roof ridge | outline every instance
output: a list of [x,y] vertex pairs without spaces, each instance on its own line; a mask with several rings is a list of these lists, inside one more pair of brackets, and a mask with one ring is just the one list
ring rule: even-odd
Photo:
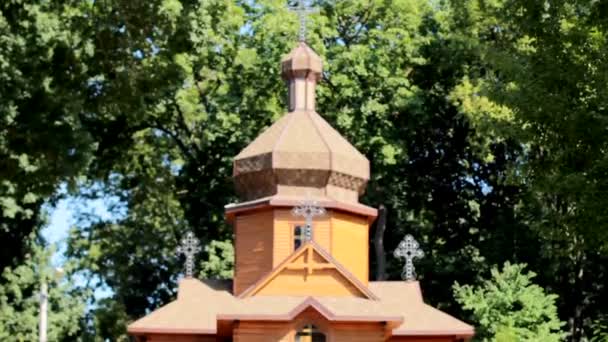
[[271,152],[273,155],[275,152],[277,147],[282,141],[288,130],[288,129],[295,119],[295,111],[291,111],[293,112],[289,112],[285,115],[291,115],[288,122],[286,124],[283,128],[278,138],[275,142],[272,147]]
[[[329,154],[329,170],[333,169],[333,161],[334,153],[331,148],[324,135],[321,131],[312,115],[315,114],[321,116],[315,111],[307,111],[308,117],[317,133],[320,137],[326,148]],[[327,191],[324,192],[327,193]]]

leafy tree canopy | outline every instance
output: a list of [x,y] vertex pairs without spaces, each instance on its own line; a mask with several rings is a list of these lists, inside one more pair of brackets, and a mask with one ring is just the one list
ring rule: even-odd
[[[459,316],[461,310],[445,283],[467,284],[489,271],[489,265],[523,261],[538,273],[537,284],[557,295],[559,317],[568,323],[569,339],[577,342],[590,335],[592,322],[600,320],[608,294],[606,215],[606,84],[606,7],[602,2],[553,0],[538,3],[518,0],[384,1],[378,0],[316,1],[321,13],[312,16],[308,42],[324,59],[325,71],[318,92],[318,111],[372,161],[372,178],[362,202],[387,208],[386,250],[394,249],[405,232],[415,234],[428,255],[417,266],[430,303]],[[232,157],[284,113],[286,90],[279,76],[279,61],[295,44],[298,22],[282,0],[232,1],[228,0],[70,1],[11,0],[0,4],[0,235],[0,268],[17,269],[33,245],[28,236],[43,226],[42,204],[56,202],[60,184],[83,198],[116,198],[109,210],[117,215],[108,220],[84,214],[70,235],[68,253],[92,289],[107,285],[113,294],[96,305],[87,325],[99,339],[124,337],[125,323],[172,299],[181,265],[173,250],[186,230],[193,230],[206,247],[201,256],[201,276],[229,278],[232,266],[231,229],[224,223],[223,206],[236,200],[230,178]],[[388,255],[388,278],[397,279],[402,264]],[[496,335],[511,337],[510,327]]]
[[454,284],[454,291],[456,300],[463,305],[464,310],[471,311],[476,328],[476,340],[483,341],[536,341],[540,342],[561,341],[565,334],[560,330],[563,324],[559,320],[555,303],[557,295],[546,294],[544,289],[531,281],[536,275],[532,272],[524,273],[525,264],[511,264],[506,262],[501,271],[494,267],[491,271],[491,279],[486,280],[479,286],[464,285]]
[[66,264],[62,271],[66,274],[57,274],[51,262],[54,248],[44,248],[37,244],[33,244],[32,253],[26,256],[24,263],[14,268],[5,268],[1,276],[0,289],[0,339],[4,341],[33,341],[38,340],[38,329],[40,294],[40,287],[43,282],[47,283],[48,289],[48,325],[47,336],[50,341],[64,341],[75,340],[81,332],[81,324],[85,314],[85,301],[88,296],[86,292],[77,290],[72,275],[74,265]]

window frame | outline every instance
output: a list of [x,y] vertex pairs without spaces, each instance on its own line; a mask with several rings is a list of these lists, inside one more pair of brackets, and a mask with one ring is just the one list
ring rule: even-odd
[[[290,226],[290,237],[291,252],[293,252],[300,248],[304,243],[305,241],[305,228],[306,224],[298,222],[299,223],[292,223]],[[297,248],[295,247],[296,243],[296,233],[295,231],[299,228],[300,230],[299,238],[298,240],[300,243],[298,247]]]

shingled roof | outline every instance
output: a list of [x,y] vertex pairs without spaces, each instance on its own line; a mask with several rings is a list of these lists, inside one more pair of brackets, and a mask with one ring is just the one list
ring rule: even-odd
[[326,122],[315,110],[315,88],[322,71],[322,65],[320,57],[304,43],[300,43],[282,62],[282,74],[289,82],[289,112],[267,129],[237,155],[234,160],[233,175],[237,192],[245,202],[274,195],[325,196],[334,200],[351,203],[358,203],[358,198],[364,191],[370,176],[369,161],[337,131]]
[[170,303],[128,326],[128,332],[133,335],[157,333],[216,334],[218,320],[289,320],[291,316],[310,306],[325,315],[328,320],[343,321],[394,321],[398,323],[393,330],[393,335],[402,336],[430,335],[437,336],[446,335],[468,337],[474,335],[473,327],[424,303],[418,282],[391,281],[387,282],[369,282],[369,288],[380,300],[374,300],[352,297],[308,297],[286,296],[257,296],[240,299],[231,295],[231,281],[202,281],[195,279],[182,279],[179,284],[178,299]]

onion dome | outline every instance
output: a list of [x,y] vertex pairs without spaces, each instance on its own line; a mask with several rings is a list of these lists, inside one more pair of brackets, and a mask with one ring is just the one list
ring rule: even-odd
[[315,110],[315,87],[321,76],[322,70],[322,60],[306,43],[302,42],[282,61],[282,74],[289,87],[289,112],[272,125],[236,156],[234,161],[233,174],[237,192],[242,200],[249,201],[276,195],[299,197],[313,196],[326,198],[341,202],[358,203],[358,197],[364,192],[370,173],[368,160],[320,116]]

